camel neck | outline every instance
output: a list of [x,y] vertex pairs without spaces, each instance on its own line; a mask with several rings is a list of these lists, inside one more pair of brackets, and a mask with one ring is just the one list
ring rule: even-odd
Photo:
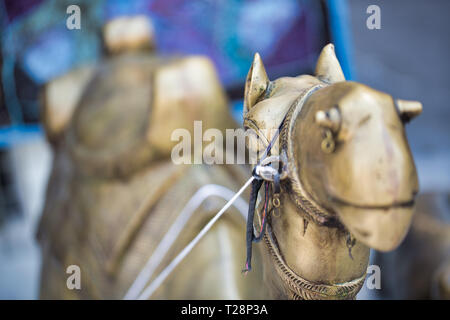
[[[351,282],[365,275],[369,257],[369,248],[357,241],[352,248],[351,257],[346,242],[347,234],[339,229],[322,226],[310,221],[305,228],[305,213],[292,203],[288,196],[284,196],[282,200],[282,206],[279,217],[272,217],[269,235],[280,254],[287,270],[307,282],[327,285],[331,285]],[[286,291],[286,281],[279,272],[273,272],[273,260],[269,258],[264,259],[265,275],[276,296],[283,297],[283,291]],[[264,248],[264,256],[271,256],[267,244]]]

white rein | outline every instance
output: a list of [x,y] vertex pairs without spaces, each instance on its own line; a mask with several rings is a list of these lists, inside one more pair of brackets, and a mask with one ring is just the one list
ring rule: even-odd
[[[196,192],[185,206],[177,218],[159,244],[127,292],[123,299],[130,300],[134,299],[145,300],[151,297],[152,295],[177,266],[211,228],[229,207],[233,205],[237,208],[244,218],[247,219],[247,215],[248,205],[240,196],[243,192],[252,182],[256,178],[252,176],[243,186],[240,190],[236,193],[225,187],[213,184],[209,184],[202,187]],[[197,235],[163,270],[146,288],[146,283],[150,280],[156,269],[160,264],[172,245],[175,241],[194,212],[201,205],[204,200],[211,196],[216,196],[221,197],[228,201],[222,208]]]

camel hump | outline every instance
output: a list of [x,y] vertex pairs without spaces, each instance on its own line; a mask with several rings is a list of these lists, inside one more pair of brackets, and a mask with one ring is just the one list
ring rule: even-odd
[[237,127],[228,110],[228,102],[214,66],[210,60],[203,56],[191,56],[169,59],[163,59],[153,55],[133,52],[111,57],[99,66],[90,84],[83,93],[67,134],[68,146],[75,158],[75,162],[84,173],[106,176],[126,176],[156,159],[170,158],[172,149],[178,142],[172,139],[172,135],[175,130],[188,130],[193,137],[194,120],[201,120],[202,129],[215,128],[222,130]]
[[137,15],[135,16],[121,16],[108,21],[103,28],[102,37],[104,48],[106,55],[112,55],[128,51],[150,51],[155,48],[154,33],[153,25],[150,19],[144,15]]

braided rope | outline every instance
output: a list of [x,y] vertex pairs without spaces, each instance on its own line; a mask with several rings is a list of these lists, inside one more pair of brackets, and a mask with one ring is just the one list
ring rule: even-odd
[[264,236],[264,241],[267,247],[269,253],[274,263],[276,271],[287,287],[289,298],[296,300],[307,300],[346,299],[354,299],[356,295],[360,290],[364,283],[366,276],[365,272],[361,277],[348,282],[330,285],[311,282],[301,277],[291,270],[285,262],[280,253],[278,246],[272,238],[272,234],[270,226],[268,224],[266,233]]

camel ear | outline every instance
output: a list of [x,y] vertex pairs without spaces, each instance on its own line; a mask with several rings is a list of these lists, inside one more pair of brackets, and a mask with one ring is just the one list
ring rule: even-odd
[[260,53],[256,53],[251,67],[248,73],[246,80],[244,98],[244,114],[250,110],[253,106],[257,100],[266,90],[269,83],[269,80],[261,58],[259,54]]
[[321,80],[328,83],[333,83],[338,82],[345,81],[345,78],[342,69],[338,60],[336,56],[333,44],[327,44],[322,50],[317,63],[315,71],[315,75]]
[[422,105],[420,102],[416,101],[412,101],[397,99],[396,101],[396,105],[401,118],[403,122],[408,122],[412,119],[421,114],[422,110]]

